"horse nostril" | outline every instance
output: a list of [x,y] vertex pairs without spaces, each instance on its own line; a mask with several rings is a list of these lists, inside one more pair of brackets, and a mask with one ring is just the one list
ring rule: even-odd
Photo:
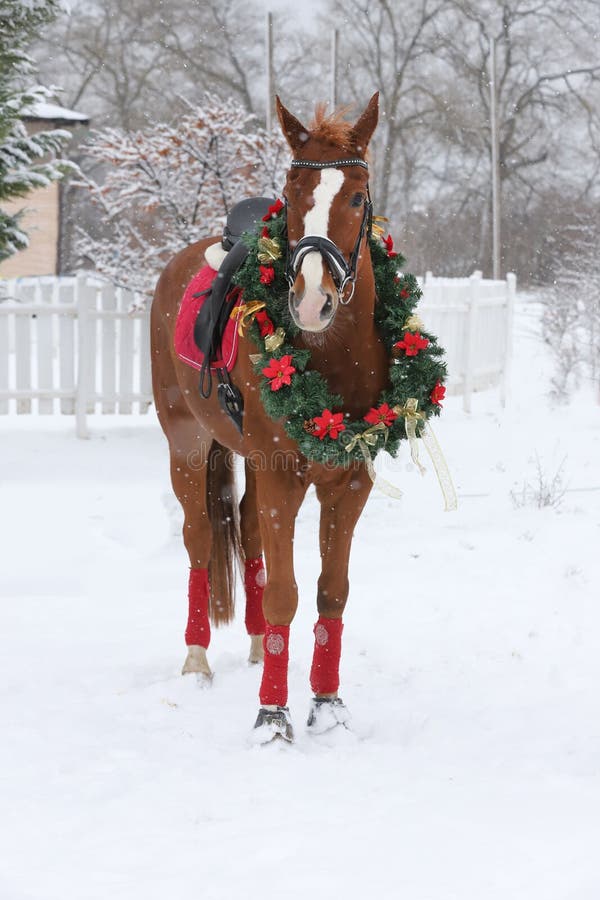
[[323,306],[320,313],[320,317],[322,320],[326,319],[330,317],[333,310],[333,299],[331,294],[327,293],[326,296],[326,301]]

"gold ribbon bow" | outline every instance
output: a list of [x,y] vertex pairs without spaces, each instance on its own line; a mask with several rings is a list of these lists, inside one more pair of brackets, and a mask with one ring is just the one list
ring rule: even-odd
[[372,231],[375,237],[380,237],[384,234],[386,230],[383,226],[384,225],[378,224],[383,222],[388,223],[389,219],[385,217],[376,215],[378,216],[373,216],[372,225]]
[[237,321],[239,337],[244,335],[244,328],[248,327],[257,312],[265,308],[266,304],[262,301],[252,301],[238,305],[234,308],[230,315],[230,319]]
[[278,327],[272,334],[266,336],[264,340],[265,342],[265,349],[271,353],[275,352],[285,341],[285,332],[282,327]]
[[417,422],[423,421],[420,435],[432,461],[443,494],[445,505],[445,511],[452,511],[457,509],[457,497],[450,473],[442,451],[436,437],[422,412],[418,411],[418,399],[409,397],[404,407],[394,407],[394,411],[399,415],[404,416],[406,431],[410,447],[412,459],[422,476],[426,471],[419,459],[419,452],[416,431]]
[[374,446],[377,441],[378,434],[384,432],[384,440],[387,440],[387,436],[388,428],[383,422],[379,422],[371,426],[361,433],[354,435],[344,448],[349,454],[357,445],[360,447],[362,443],[370,447]]
[[403,328],[412,332],[420,332],[424,330],[424,324],[420,318],[417,314],[413,314],[409,316],[404,324]]
[[277,239],[261,236],[258,241],[258,259],[261,264],[267,264],[279,259],[281,256],[281,248]]

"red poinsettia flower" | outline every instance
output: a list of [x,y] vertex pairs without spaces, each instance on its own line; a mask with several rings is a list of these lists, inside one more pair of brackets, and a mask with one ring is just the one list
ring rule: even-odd
[[273,267],[268,265],[259,265],[260,277],[259,281],[263,284],[268,285],[274,281],[275,277],[275,272]]
[[400,292],[400,296],[402,299],[406,299],[410,297],[410,292],[407,288],[402,288]]
[[383,243],[386,247],[387,253],[388,258],[393,258],[397,256],[397,253],[393,249],[393,240],[390,234],[388,234],[387,238],[382,238]]
[[320,416],[315,416],[311,421],[312,426],[311,431],[322,440],[327,436],[334,440],[338,437],[339,433],[347,427],[343,424],[344,413],[333,413],[326,407]]
[[284,207],[283,202],[278,198],[275,203],[270,206],[267,213],[262,218],[263,221],[268,221],[273,218],[275,218]]
[[274,326],[271,320],[265,311],[262,310],[256,313],[255,318],[260,330],[260,335],[264,338],[274,333]]
[[264,226],[261,233],[261,237],[265,238],[269,238],[270,236],[269,230],[267,226]]
[[268,367],[262,368],[262,373],[266,378],[270,380],[270,386],[272,391],[276,391],[285,385],[290,385],[291,381],[291,376],[296,370],[292,364],[292,355],[283,355],[280,359],[272,358],[269,363]]
[[401,341],[396,342],[393,346],[394,349],[404,351],[406,356],[415,356],[422,350],[427,348],[429,344],[428,339],[422,338],[419,332],[412,332],[406,331]]
[[397,417],[397,414],[389,407],[387,403],[383,403],[378,408],[372,407],[364,417],[365,421],[372,425],[383,423],[386,427],[390,427]]
[[431,392],[430,399],[432,403],[442,406],[441,401],[445,398],[446,388],[438,381]]

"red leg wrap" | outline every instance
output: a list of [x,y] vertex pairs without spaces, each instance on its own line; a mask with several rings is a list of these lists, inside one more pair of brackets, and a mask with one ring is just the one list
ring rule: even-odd
[[343,626],[341,619],[333,619],[320,616],[314,628],[315,641],[312,665],[310,675],[311,688],[315,694],[336,694],[339,687],[339,667],[341,652],[341,642]]
[[287,702],[287,677],[289,657],[289,626],[273,626],[266,622],[264,640],[264,664],[263,675],[259,694],[261,706],[272,705],[285,706]]
[[265,622],[262,605],[265,580],[265,571],[262,556],[257,558],[245,561],[245,568],[244,581],[246,600],[245,624],[248,635],[261,635],[265,633]]
[[187,627],[185,633],[185,640],[187,645],[199,645],[205,648],[209,646],[211,633],[208,613],[209,601],[209,592],[208,569],[195,569],[191,568],[189,573],[188,592],[189,610]]

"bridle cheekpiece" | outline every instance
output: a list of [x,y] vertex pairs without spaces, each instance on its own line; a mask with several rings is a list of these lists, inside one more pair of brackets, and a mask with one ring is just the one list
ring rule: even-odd
[[[346,305],[353,297],[356,280],[356,272],[361,243],[366,233],[370,238],[372,222],[372,205],[368,183],[367,186],[367,198],[364,203],[364,211],[359,233],[354,247],[348,261],[335,243],[325,237],[317,235],[308,235],[299,240],[291,254],[289,252],[289,242],[285,273],[291,290],[307,253],[316,251],[320,253],[330,272],[338,292],[340,303]],[[323,169],[350,166],[360,166],[368,171],[368,163],[359,157],[324,162],[308,160],[292,160],[291,168]],[[351,284],[351,291],[348,297],[344,299],[343,294],[347,284]]]

